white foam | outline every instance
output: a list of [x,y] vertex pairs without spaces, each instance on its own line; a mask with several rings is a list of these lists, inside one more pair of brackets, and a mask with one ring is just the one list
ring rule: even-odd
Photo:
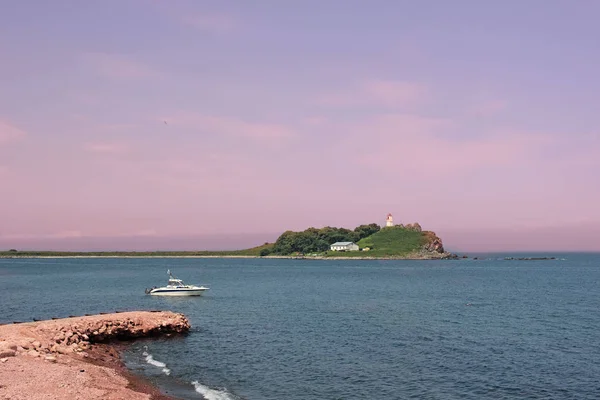
[[144,356],[147,363],[157,367],[162,368],[162,372],[166,374],[166,375],[170,375],[171,370],[167,368],[165,363],[159,361],[154,359],[152,355],[145,351],[141,354]]
[[217,389],[212,389],[206,386],[201,384],[197,381],[193,381],[192,383],[194,386],[196,391],[200,394],[207,400],[234,400],[234,396],[225,391],[215,390]]

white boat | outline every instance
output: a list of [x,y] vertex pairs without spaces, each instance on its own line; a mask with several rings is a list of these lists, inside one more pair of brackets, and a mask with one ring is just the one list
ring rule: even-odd
[[173,276],[170,270],[168,270],[169,278],[167,286],[161,287],[155,287],[145,290],[146,294],[161,296],[200,296],[206,291],[210,289],[208,287],[191,285],[186,285],[182,280],[177,278]]

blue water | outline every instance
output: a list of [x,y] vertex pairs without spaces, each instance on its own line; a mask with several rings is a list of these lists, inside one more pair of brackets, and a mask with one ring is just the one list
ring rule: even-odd
[[[568,254],[557,256],[566,260],[530,261],[506,261],[493,256],[486,260],[425,261],[325,261],[240,259],[0,259],[0,323],[120,310],[163,309],[186,313],[194,329],[187,337],[134,343],[126,355],[127,365],[157,382],[166,390],[177,387],[182,398],[201,398],[200,393],[210,400],[245,399],[539,399],[600,399],[600,254]],[[144,295],[144,288],[165,284],[167,267],[186,282],[209,285],[212,289],[202,298],[163,298]]]

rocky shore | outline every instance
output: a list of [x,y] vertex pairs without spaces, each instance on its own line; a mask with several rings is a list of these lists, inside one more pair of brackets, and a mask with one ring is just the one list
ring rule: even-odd
[[137,311],[12,324],[0,325],[0,398],[13,400],[54,399],[121,399],[125,400],[152,399],[172,399],[163,395],[149,383],[129,373],[121,362],[116,346],[124,341],[140,338],[185,333],[191,328],[187,319],[183,314],[168,312]]

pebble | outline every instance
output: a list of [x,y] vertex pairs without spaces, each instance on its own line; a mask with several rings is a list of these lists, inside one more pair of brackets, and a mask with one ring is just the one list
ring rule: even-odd
[[33,357],[38,357],[39,355],[39,353],[38,352],[34,350],[31,350],[27,352],[27,355]]

